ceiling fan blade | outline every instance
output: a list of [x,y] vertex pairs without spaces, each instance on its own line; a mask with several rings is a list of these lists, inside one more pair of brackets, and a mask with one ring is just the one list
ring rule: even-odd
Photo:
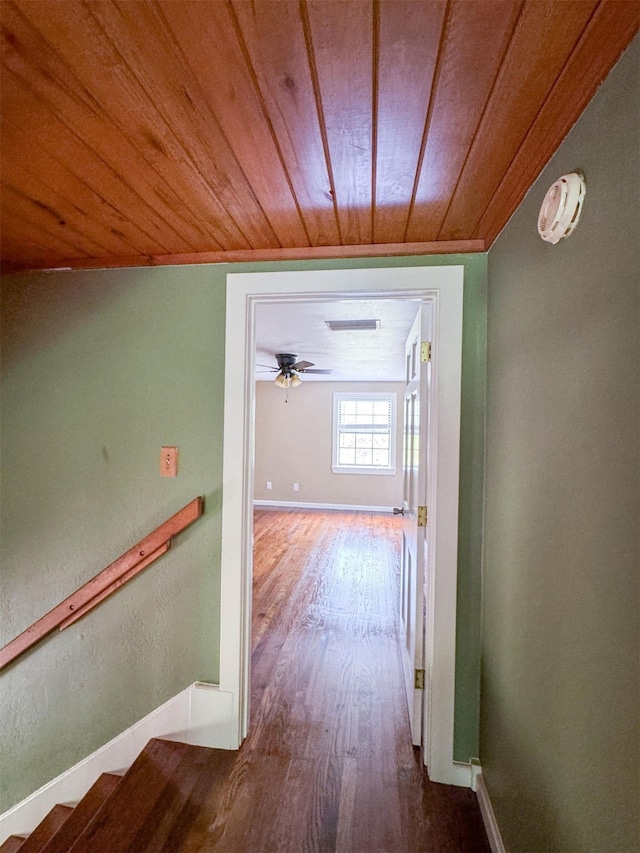
[[331,369],[312,369],[305,368],[297,371],[304,374],[330,374],[334,371]]
[[292,365],[292,369],[299,371],[309,368],[314,366],[314,363],[302,360]]
[[271,371],[276,372],[280,370],[280,368],[279,367],[275,367],[271,365],[266,365],[258,363],[256,363],[255,367],[260,367],[265,368]]

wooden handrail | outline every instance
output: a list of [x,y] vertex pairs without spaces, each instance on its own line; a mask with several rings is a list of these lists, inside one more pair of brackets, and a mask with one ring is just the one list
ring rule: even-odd
[[179,533],[201,516],[204,508],[204,498],[197,497],[154,530],[120,557],[33,624],[0,650],[0,670],[57,628],[63,630],[75,622],[126,582],[131,579],[169,549],[171,537]]

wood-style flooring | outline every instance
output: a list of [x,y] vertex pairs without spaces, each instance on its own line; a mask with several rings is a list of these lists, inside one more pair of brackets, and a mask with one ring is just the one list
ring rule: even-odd
[[422,768],[418,751],[412,747],[402,678],[398,626],[399,520],[389,515],[339,512],[261,510],[255,512],[254,551],[252,701],[250,734],[239,753],[215,818],[203,831],[196,849],[234,853],[301,853],[305,851],[353,853],[409,853],[416,851],[489,851],[475,795],[468,790],[431,783]]
[[403,853],[489,850],[475,797],[470,791],[431,783],[411,742],[401,666],[398,621],[400,520],[384,515],[295,511],[259,511],[255,518],[251,734],[238,752],[211,749],[165,740],[151,740],[122,779],[105,773],[75,809],[57,805],[26,840],[12,836],[1,849],[23,853],[191,853]]

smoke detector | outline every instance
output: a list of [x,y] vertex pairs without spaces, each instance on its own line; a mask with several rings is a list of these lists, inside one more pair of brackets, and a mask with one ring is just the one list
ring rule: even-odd
[[583,176],[576,172],[561,176],[547,192],[538,217],[538,231],[543,240],[556,244],[561,239],[570,235],[578,222],[586,190],[586,186]]

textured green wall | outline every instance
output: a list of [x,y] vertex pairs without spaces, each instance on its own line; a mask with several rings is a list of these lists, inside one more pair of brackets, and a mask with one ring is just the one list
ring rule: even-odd
[[[506,848],[515,851],[629,851],[638,849],[639,761],[639,461],[639,141],[638,107],[640,43],[636,40],[589,106],[489,253],[486,497],[486,534],[484,563],[481,746],[483,771]],[[560,175],[583,168],[588,186],[582,218],[572,237],[553,246],[537,237],[537,214],[547,189]]]
[[[5,278],[2,296],[2,641],[11,639],[196,495],[206,495],[206,515],[176,539],[170,552],[74,627],[46,639],[0,675],[2,812],[196,680],[217,681],[219,653],[219,593],[225,282],[212,286],[210,269],[202,268],[165,269],[43,274]],[[162,444],[178,445],[180,472],[176,479],[159,477],[159,452]]]
[[[3,810],[79,760],[195,680],[217,681],[219,660],[219,592],[225,285],[229,265],[10,275],[2,283],[2,642],[8,641],[198,493],[207,495],[207,514],[179,538],[170,553],[76,626],[43,642],[0,676],[2,726],[0,766]],[[456,756],[462,760],[477,754],[478,730],[480,541],[484,404],[485,255],[336,262],[235,265],[233,271],[465,264],[464,378],[459,594],[460,610],[457,693]],[[159,448],[172,443],[180,448],[180,474],[175,480],[158,476]]]

